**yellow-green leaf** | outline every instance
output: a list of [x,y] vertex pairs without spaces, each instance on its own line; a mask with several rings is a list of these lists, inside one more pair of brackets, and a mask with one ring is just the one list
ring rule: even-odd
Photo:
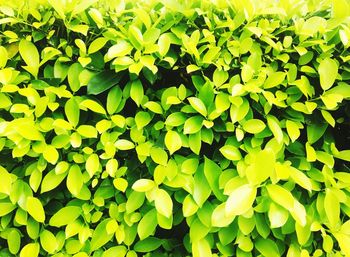
[[38,198],[29,196],[28,198],[27,196],[27,212],[37,221],[41,223],[43,223],[45,220],[45,214],[44,209],[42,204]]
[[182,147],[182,141],[180,135],[175,131],[171,131],[171,130],[167,132],[165,136],[165,145],[168,149],[171,155]]
[[256,196],[257,191],[255,187],[253,187],[250,185],[243,185],[233,190],[228,199],[225,206],[225,210],[226,216],[230,217],[238,215],[241,215],[248,211],[252,206]]
[[173,208],[173,203],[170,196],[169,195],[166,190],[161,189],[157,189],[155,195],[155,205],[157,212],[163,215],[168,218],[170,218],[172,214]]
[[20,257],[38,257],[40,248],[39,243],[30,243],[26,245],[22,248],[22,249],[20,253]]
[[330,88],[334,83],[338,74],[338,66],[336,62],[333,59],[329,58],[324,58],[320,63],[318,68],[318,72],[320,77],[320,83],[323,90],[326,90]]

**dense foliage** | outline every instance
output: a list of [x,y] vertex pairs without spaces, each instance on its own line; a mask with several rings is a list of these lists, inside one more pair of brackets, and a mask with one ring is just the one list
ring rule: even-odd
[[221,256],[263,256],[267,257],[350,256],[350,84],[350,3],[346,0],[298,0],[262,1],[247,0],[217,1],[193,1],[157,0],[153,1],[41,0],[1,0],[0,9],[0,256],[35,257],[39,256],[74,257],[194,256],[198,257]]

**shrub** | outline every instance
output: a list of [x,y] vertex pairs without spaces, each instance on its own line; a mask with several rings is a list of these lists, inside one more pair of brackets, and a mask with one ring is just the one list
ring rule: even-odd
[[347,0],[312,1],[292,0],[270,1],[160,1],[138,2],[83,0],[29,0],[25,1],[1,1],[0,96],[0,256],[36,257],[41,256],[107,257],[160,256],[236,256],[241,257],[350,256],[350,175],[349,84],[350,6]]

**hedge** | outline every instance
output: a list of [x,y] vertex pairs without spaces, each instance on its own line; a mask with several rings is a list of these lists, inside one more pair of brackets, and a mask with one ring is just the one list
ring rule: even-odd
[[208,256],[321,257],[350,256],[350,85],[350,3],[346,0],[291,0],[269,1],[242,0],[192,1],[160,0],[147,1],[47,0],[1,0],[0,8],[0,256],[36,257],[41,256],[67,257]]

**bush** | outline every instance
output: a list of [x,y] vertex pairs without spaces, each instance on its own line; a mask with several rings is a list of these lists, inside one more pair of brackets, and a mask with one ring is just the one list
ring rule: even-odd
[[82,0],[29,0],[25,1],[1,1],[0,96],[0,256],[36,257],[40,256],[73,257],[193,256],[197,257],[220,256],[248,257],[350,256],[350,129],[349,125],[350,73],[349,57],[350,33],[350,6],[347,0],[311,1],[302,0],[260,1],[160,1],[138,2]]

